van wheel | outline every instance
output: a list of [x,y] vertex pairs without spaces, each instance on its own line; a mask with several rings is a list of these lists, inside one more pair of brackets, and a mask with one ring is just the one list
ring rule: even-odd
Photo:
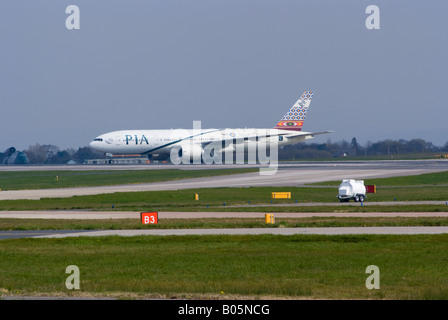
[[355,196],[354,199],[355,202],[358,202],[360,200],[359,197],[360,196]]
[[362,202],[365,200],[365,197],[362,195],[359,196],[359,201]]

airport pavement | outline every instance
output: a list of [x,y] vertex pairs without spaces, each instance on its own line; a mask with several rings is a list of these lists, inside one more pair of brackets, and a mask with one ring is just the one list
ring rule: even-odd
[[58,238],[96,236],[146,236],[169,236],[176,235],[180,236],[189,235],[261,235],[265,234],[280,235],[352,235],[356,234],[397,235],[437,234],[448,233],[448,227],[441,227],[331,227],[319,228],[315,227],[307,228],[242,228],[216,229],[164,229],[142,230],[112,230],[73,232],[65,233],[62,232],[53,234],[33,236],[35,238]]
[[79,235],[84,232],[86,231],[82,230],[24,230],[18,231],[0,231],[0,240],[11,239],[27,238],[31,238],[39,236],[51,235],[62,234],[66,234],[75,233]]
[[[48,211],[0,211],[0,219],[4,218],[21,219],[68,219],[72,220],[109,219],[135,219],[140,221],[140,212],[130,211],[126,212],[114,211],[61,210],[60,210]],[[276,218],[296,218],[319,217],[448,217],[448,212],[345,212],[286,212],[273,213]],[[266,213],[262,212],[214,212],[210,211],[192,212],[182,211],[176,212],[160,211],[158,214],[158,220],[169,219],[189,219],[212,218],[257,218],[264,219]]]
[[44,230],[22,231],[0,231],[0,240],[24,238],[58,238],[81,237],[121,236],[125,237],[138,236],[174,236],[197,235],[261,235],[265,234],[278,235],[359,235],[363,234],[378,235],[406,235],[429,234],[441,234],[448,233],[448,227],[443,226],[441,227],[350,227],[298,228],[282,228],[278,227],[268,228],[203,229],[163,229],[141,230],[102,230],[98,231],[82,230]]
[[[437,168],[448,170],[448,159],[438,159],[406,160],[369,160],[361,161],[357,160],[327,161],[283,161],[278,163],[279,168],[299,169],[300,168],[324,168],[331,169],[336,167],[352,169],[356,168],[383,169],[387,167],[391,169],[403,169],[407,170],[414,169],[427,169],[431,170]],[[123,165],[26,165],[0,165],[0,171],[53,171],[58,170],[81,171],[116,170],[153,170],[170,169],[191,170],[214,169],[237,168],[246,168],[251,167],[258,168],[267,167],[266,165],[256,164],[218,164],[208,165],[202,164],[198,165],[196,164],[192,165],[184,164],[180,165],[166,164],[153,164]]]
[[[299,186],[310,183],[339,180],[351,178],[356,179],[364,179],[423,174],[431,172],[448,171],[448,161],[438,160],[418,160],[414,161],[393,161],[337,162],[316,162],[280,163],[275,174],[269,175],[264,175],[259,172],[224,176],[188,179],[162,182],[107,186],[52,189],[0,191],[0,200],[55,198],[85,195],[105,194],[119,192],[157,191],[164,190],[175,190],[199,188],[234,187],[279,186]],[[161,167],[199,169],[205,169],[225,167],[232,167],[231,165],[213,166],[200,165],[168,166],[153,166],[149,168]],[[111,166],[87,166],[93,170],[101,168],[102,170],[119,168]],[[140,171],[148,166],[131,166],[138,167]],[[81,170],[85,166],[76,166]],[[52,165],[44,168],[54,168]],[[13,167],[6,167],[13,171]],[[122,170],[124,166],[118,166]],[[66,170],[71,167],[65,166]],[[5,170],[5,166],[0,169]],[[20,169],[24,167],[16,167]]]

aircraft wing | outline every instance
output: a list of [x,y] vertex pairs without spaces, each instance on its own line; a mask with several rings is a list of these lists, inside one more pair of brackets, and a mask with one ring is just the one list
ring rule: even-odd
[[282,132],[279,130],[273,133],[269,133],[268,129],[266,134],[259,134],[250,136],[238,137],[233,137],[225,138],[218,140],[209,140],[201,141],[200,144],[204,147],[209,144],[213,142],[232,142],[236,140],[236,143],[240,143],[249,140],[254,141],[258,138],[267,138],[275,136],[286,136],[290,137],[307,136],[313,137],[316,135],[324,134],[328,133],[332,133],[334,131],[312,132],[294,132],[288,131]]
[[296,134],[289,134],[288,137],[304,136],[308,136],[315,137],[313,136],[318,135],[330,133],[334,132],[332,131],[323,131],[321,132],[304,132]]

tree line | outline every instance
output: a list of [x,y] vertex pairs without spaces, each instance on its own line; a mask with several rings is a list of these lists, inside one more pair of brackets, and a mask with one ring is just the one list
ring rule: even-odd
[[0,151],[0,163],[5,164],[59,164],[76,163],[81,164],[88,159],[94,159],[105,158],[105,154],[94,151],[88,147],[80,147],[76,150],[71,148],[62,150],[58,147],[54,145],[45,145],[35,144],[22,151],[18,151],[13,147],[7,149],[2,154]]
[[[363,156],[389,156],[406,154],[429,153],[439,152],[440,154],[448,153],[448,141],[443,147],[437,146],[422,139],[403,140],[405,139],[396,140],[388,139],[376,142],[368,142],[364,145],[358,143],[355,137],[349,142],[345,140],[333,142],[329,139],[326,143],[300,143],[283,147],[279,149],[278,154],[279,160],[321,159],[326,158]],[[94,159],[101,159],[105,158],[105,154],[93,150],[88,147],[80,147],[76,150],[71,148],[62,150],[58,147],[54,145],[45,145],[35,144],[22,151],[18,151],[13,147],[6,149],[5,152],[0,152],[0,164],[60,164],[75,163],[82,164],[85,160]]]
[[443,146],[437,146],[432,143],[419,138],[408,140],[403,139],[397,140],[388,139],[375,142],[368,141],[365,145],[358,143],[355,137],[349,142],[345,140],[333,142],[329,139],[326,143],[300,143],[283,147],[279,151],[279,160],[288,160],[345,157],[368,156],[386,156],[428,153],[441,153],[448,152],[448,142]]

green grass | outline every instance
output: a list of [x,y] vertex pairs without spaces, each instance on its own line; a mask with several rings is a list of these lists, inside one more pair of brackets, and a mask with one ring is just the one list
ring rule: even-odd
[[[448,235],[382,236],[375,235],[321,236],[302,235],[290,236],[263,235],[259,236],[155,236],[48,239],[25,239],[3,240],[0,247],[0,291],[5,295],[112,295],[124,297],[210,297],[214,298],[243,296],[257,298],[264,297],[277,298],[282,297],[328,299],[448,299]],[[70,264],[80,268],[81,289],[77,292],[65,289],[66,269]],[[364,271],[368,265],[377,265],[380,270],[380,290],[366,290],[365,283],[368,275]]]
[[[364,181],[365,185],[376,185],[377,187],[404,186],[435,186],[448,185],[448,170],[443,172],[431,173],[409,176],[403,176],[387,178],[365,179]],[[314,183],[309,185],[322,186],[338,186],[342,181],[325,181],[327,182]]]
[[[448,234],[436,235],[363,235],[329,236],[304,235],[288,236],[263,235],[259,236],[184,236],[88,237],[57,239],[18,239],[2,240],[0,244],[0,297],[9,295],[108,296],[123,298],[241,298],[366,299],[448,299]],[[0,230],[97,229],[181,228],[248,228],[366,226],[431,226],[448,225],[448,219],[435,217],[409,218],[392,217],[382,218],[349,218],[337,217],[338,212],[401,211],[448,211],[447,205],[346,206],[336,201],[338,181],[335,187],[225,188],[123,193],[55,199],[0,201],[0,210],[88,209],[99,210],[117,210],[200,211],[319,212],[334,212],[336,217],[298,218],[276,219],[276,225],[266,225],[262,219],[160,219],[158,225],[146,226],[132,219],[111,220],[80,220],[0,219]],[[377,194],[370,194],[367,201],[446,200],[448,193],[448,173],[441,173],[422,177],[418,176],[401,179],[366,181],[366,184],[378,184]],[[75,264],[81,269],[81,291],[72,291],[65,289],[66,267]],[[381,289],[367,291],[365,284],[368,275],[364,271],[368,265],[378,265],[381,273]],[[292,191],[292,200],[274,200],[271,207],[271,195],[272,191]],[[299,206],[303,202],[334,202],[335,206]],[[92,174],[93,181],[108,175]],[[199,193],[200,201],[194,201],[194,193]],[[9,181],[21,179],[17,175]],[[267,207],[255,206],[268,203]],[[36,187],[44,182],[35,182]]]
[[338,217],[336,213],[334,217],[275,218],[275,224],[266,224],[263,215],[258,218],[208,218],[186,219],[159,219],[158,224],[142,224],[138,218],[132,219],[87,219],[83,220],[67,219],[22,219],[4,218],[0,219],[0,231],[48,230],[104,230],[171,229],[230,228],[292,228],[315,227],[363,227],[386,226],[448,226],[448,218],[444,217],[421,217],[415,218],[394,216],[386,217]]
[[[366,205],[353,207],[341,204],[336,200],[337,188],[331,187],[316,188],[300,187],[261,187],[239,188],[211,188],[165,191],[129,192],[83,196],[77,196],[66,198],[43,198],[39,200],[0,200],[0,210],[65,210],[82,209],[103,210],[138,211],[152,210],[161,211],[260,211],[271,212],[275,211],[282,212],[316,212],[316,210],[324,210],[321,212],[331,212],[340,210],[344,212],[385,211],[402,211],[406,210],[415,211],[447,211],[448,205],[413,205],[405,206],[391,205],[387,207],[371,206],[371,202],[430,200],[436,200],[444,202],[448,200],[448,187],[415,187],[378,189],[376,194],[368,194]],[[271,193],[277,191],[290,191],[293,199],[271,199]],[[316,207],[300,206],[300,203],[316,202]],[[334,202],[335,206],[319,206],[320,202],[329,204]],[[194,193],[199,193],[199,202],[194,199]],[[275,206],[287,204],[293,205],[289,207]],[[257,207],[257,205],[268,205],[264,207]]]
[[194,178],[244,173],[255,172],[259,170],[255,168],[239,168],[235,169],[218,169],[196,170],[166,169],[162,169],[154,170],[150,169],[144,170],[116,170],[62,171],[24,171],[0,172],[0,189],[5,190],[12,190],[35,189],[56,188],[79,187],[110,185],[157,182],[190,178]]
[[[210,188],[170,191],[128,192],[87,196],[76,196],[68,198],[44,198],[40,200],[6,200],[0,201],[0,210],[50,210],[54,209],[63,210],[81,209],[104,210],[122,210],[141,211],[146,210],[169,211],[219,211],[224,210],[228,211],[307,212],[315,212],[320,209],[324,212],[331,212],[339,210],[346,212],[358,211],[365,212],[379,210],[379,208],[368,205],[361,207],[340,206],[330,207],[318,206],[320,202],[338,204],[336,197],[338,191],[336,186],[341,182],[329,182],[330,186],[296,187],[261,187],[239,188]],[[368,195],[367,204],[371,202],[431,200],[448,201],[448,172],[442,172],[413,176],[366,180],[365,184],[377,184],[377,193]],[[85,185],[115,183],[125,183],[131,181],[147,182],[163,179],[169,179],[191,177],[201,175],[226,174],[248,172],[237,169],[205,170],[194,171],[171,169],[164,170],[151,170],[124,172],[117,171],[107,172],[72,172],[66,176],[61,175],[62,182],[67,186],[74,186],[80,184],[82,180]],[[447,206],[437,206],[417,205],[415,206],[397,206],[381,207],[380,211],[427,211],[447,211]],[[42,187],[44,183],[39,179],[54,179],[55,172],[29,172],[24,176],[34,181],[29,185]],[[5,172],[0,174],[15,174],[0,181],[0,184],[9,184],[9,188],[19,188],[22,172]],[[288,191],[293,195],[290,200],[271,200],[271,192]],[[300,207],[300,203],[313,202],[318,203],[313,207]],[[297,201],[298,206],[285,207],[275,206],[288,204],[295,205]],[[199,194],[199,201],[195,201],[194,196],[195,192]],[[256,207],[256,205],[272,205],[268,207]],[[231,208],[231,206],[243,206],[240,208]],[[246,169],[250,172],[257,169]]]
[[[206,208],[207,205],[222,207],[232,205],[239,205],[248,204],[249,199],[252,204],[270,204],[272,191],[295,191],[296,195],[300,195],[301,201],[334,201],[336,194],[334,188],[323,189],[318,192],[309,188],[276,188],[263,187],[259,188],[212,188],[165,191],[128,192],[87,196],[77,196],[66,198],[44,198],[40,200],[6,200],[0,201],[0,210],[30,210],[53,209],[85,209],[108,210],[113,207],[119,210],[146,210],[150,208],[163,208],[169,210],[182,210],[183,208],[194,209]],[[278,200],[274,203],[293,203],[295,200]],[[194,197],[195,193],[199,193],[199,201],[196,201]]]
[[[0,190],[8,190],[38,189],[53,188],[79,187],[109,185],[147,183],[183,179],[255,172],[260,169],[254,168],[238,168],[236,169],[218,169],[196,170],[167,169],[155,170],[119,170],[59,171],[11,171],[0,172]],[[448,186],[448,171],[445,172],[433,173],[411,176],[394,177],[390,178],[366,179],[365,184],[374,184],[379,187],[402,186],[418,186],[422,185],[427,186]],[[311,186],[332,186],[337,187],[341,181],[328,181],[327,182],[315,183],[309,185]]]

